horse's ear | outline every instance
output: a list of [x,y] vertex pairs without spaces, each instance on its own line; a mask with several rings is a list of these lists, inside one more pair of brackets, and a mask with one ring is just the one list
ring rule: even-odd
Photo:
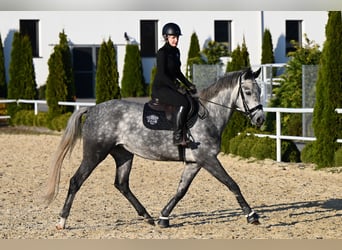
[[256,79],[259,75],[261,71],[261,66],[257,71],[253,72],[254,79],[255,77]]
[[245,68],[241,71],[243,72],[242,75],[244,78],[245,79],[251,79],[253,76],[253,72],[251,68],[249,67]]

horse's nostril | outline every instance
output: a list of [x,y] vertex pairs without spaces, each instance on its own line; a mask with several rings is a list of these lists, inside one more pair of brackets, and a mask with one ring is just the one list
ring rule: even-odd
[[256,121],[259,126],[261,126],[264,122],[265,120],[263,116],[259,116]]

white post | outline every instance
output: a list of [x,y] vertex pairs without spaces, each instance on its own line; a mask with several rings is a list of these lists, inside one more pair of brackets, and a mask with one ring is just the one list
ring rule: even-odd
[[281,162],[281,130],[281,113],[280,111],[276,111],[276,155],[277,162]]
[[38,113],[38,103],[36,100],[34,103],[34,114],[37,115]]

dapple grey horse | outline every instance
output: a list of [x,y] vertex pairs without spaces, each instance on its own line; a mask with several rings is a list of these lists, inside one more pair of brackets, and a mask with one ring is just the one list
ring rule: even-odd
[[109,155],[113,157],[116,164],[116,173],[114,185],[127,199],[137,211],[138,215],[143,217],[149,224],[154,225],[154,220],[129,188],[129,180],[134,154],[150,160],[165,161],[185,161],[185,166],[176,193],[161,211],[161,215],[158,219],[158,226],[163,227],[169,227],[169,215],[186,193],[191,183],[201,168],[206,170],[219,181],[225,185],[235,196],[243,212],[247,218],[247,222],[253,224],[259,224],[259,216],[251,208],[244,198],[237,183],[230,177],[221,164],[217,157],[220,152],[221,136],[234,110],[242,112],[250,118],[252,124],[259,126],[266,120],[260,100],[261,91],[255,79],[259,76],[260,69],[255,72],[250,69],[228,73],[206,88],[200,91],[197,97],[208,112],[206,119],[198,119],[191,129],[191,134],[196,146],[184,148],[183,160],[180,157],[179,148],[173,145],[172,131],[158,130],[152,130],[145,127],[142,120],[144,104],[120,100],[110,100],[91,107],[81,108],[73,113],[70,118],[54,157],[49,177],[46,198],[49,203],[55,198],[58,192],[62,163],[67,153],[71,153],[78,138],[82,135],[83,141],[83,158],[79,167],[71,179],[66,199],[60,215],[60,221],[56,224],[57,229],[64,229],[76,193],[95,168]]

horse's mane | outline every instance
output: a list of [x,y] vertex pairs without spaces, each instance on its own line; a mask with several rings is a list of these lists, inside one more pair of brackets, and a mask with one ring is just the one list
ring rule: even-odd
[[202,100],[209,100],[216,96],[221,90],[231,88],[235,86],[235,85],[238,81],[239,76],[245,72],[249,70],[248,69],[246,70],[236,71],[227,73],[216,81],[216,82],[212,84],[200,91],[199,96]]

